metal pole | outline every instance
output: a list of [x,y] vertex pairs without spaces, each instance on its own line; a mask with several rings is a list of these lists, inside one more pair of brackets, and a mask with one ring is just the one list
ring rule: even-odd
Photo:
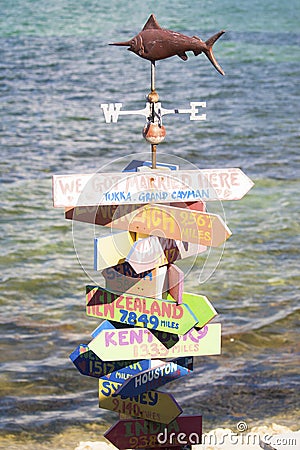
[[151,61],[151,92],[155,91],[155,61]]
[[[155,61],[151,61],[151,92],[152,94],[155,90]],[[151,144],[151,148],[152,164],[152,169],[156,169],[156,146],[155,144]]]
[[156,147],[158,147],[154,144],[151,144],[151,148],[152,164],[152,169],[156,169]]

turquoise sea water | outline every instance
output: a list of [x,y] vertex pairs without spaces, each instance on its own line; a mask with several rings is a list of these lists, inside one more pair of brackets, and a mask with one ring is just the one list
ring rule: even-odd
[[[225,426],[234,427],[242,419],[249,427],[277,422],[296,429],[299,418],[299,150],[299,85],[300,65],[299,2],[227,0],[221,1],[169,1],[152,3],[109,1],[24,1],[1,2],[0,27],[1,158],[0,163],[1,197],[1,298],[1,438],[0,447],[8,449],[46,448],[51,443],[53,449],[73,449],[80,440],[99,440],[106,428],[117,420],[116,414],[98,409],[97,380],[81,376],[67,357],[79,343],[87,343],[98,321],[85,316],[85,286],[90,281],[77,260],[72,239],[72,225],[64,219],[63,210],[52,208],[51,175],[61,173],[90,173],[109,164],[110,171],[118,171],[138,154],[149,150],[141,135],[143,117],[121,118],[117,124],[105,124],[99,103],[122,101],[125,109],[142,109],[150,86],[150,63],[121,48],[108,47],[109,42],[127,40],[138,32],[153,11],[162,26],[205,39],[223,28],[227,32],[215,46],[215,55],[227,74],[223,79],[202,54],[196,58],[191,54],[187,62],[174,58],[157,63],[157,89],[164,108],[186,107],[190,101],[207,101],[207,122],[190,122],[187,116],[167,116],[164,122],[167,130],[166,140],[158,149],[158,160],[172,161],[182,158],[200,168],[239,167],[255,182],[255,187],[241,201],[223,202],[227,223],[233,234],[227,243],[217,268],[202,285],[198,278],[205,259],[199,257],[193,271],[185,278],[185,291],[206,295],[218,311],[223,327],[222,356],[196,358],[194,374],[167,386],[187,414],[202,414],[204,430]],[[208,273],[220,260],[220,249],[209,256]],[[82,228],[87,237],[86,251],[92,248],[88,228]],[[221,211],[221,205],[210,207]]]

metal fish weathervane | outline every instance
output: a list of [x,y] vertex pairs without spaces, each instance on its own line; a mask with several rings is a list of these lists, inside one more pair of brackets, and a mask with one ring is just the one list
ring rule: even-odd
[[190,37],[174,31],[161,28],[153,14],[151,14],[142,31],[129,41],[113,43],[109,45],[125,46],[129,46],[128,50],[133,52],[139,56],[152,62],[168,58],[176,55],[186,62],[188,58],[186,51],[192,51],[195,56],[204,53],[208,58],[219,73],[225,75],[223,70],[216,60],[212,50],[213,44],[226,32],[222,30],[205,41],[196,36]]

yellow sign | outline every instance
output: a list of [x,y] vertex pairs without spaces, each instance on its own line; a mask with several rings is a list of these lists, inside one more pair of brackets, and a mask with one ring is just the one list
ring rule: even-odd
[[158,358],[172,358],[182,356],[196,356],[215,355],[221,353],[221,324],[217,323],[207,325],[199,330],[194,328],[183,336],[177,336],[173,346],[168,348],[163,344],[164,334],[167,343],[170,338],[170,333],[161,333],[162,343],[148,328],[135,328],[105,329],[100,331],[88,346],[98,357],[104,361],[117,361],[126,359],[130,360]]
[[99,407],[113,411],[114,411],[120,414],[126,414],[134,417],[141,418],[161,423],[168,424],[181,414],[182,410],[175,400],[172,395],[155,390],[156,391],[148,391],[133,397],[125,398],[120,395],[116,395],[115,392],[122,384],[103,379],[99,379]]

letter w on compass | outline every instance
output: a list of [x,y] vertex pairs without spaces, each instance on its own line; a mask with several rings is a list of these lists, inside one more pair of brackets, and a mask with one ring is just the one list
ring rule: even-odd
[[161,121],[161,116],[168,114],[190,114],[190,120],[206,120],[206,114],[199,114],[198,107],[206,108],[206,102],[190,102],[190,109],[166,109],[162,108],[160,102],[154,103],[147,102],[145,108],[140,110],[135,110],[127,111],[121,110],[122,106],[122,103],[101,104],[101,108],[103,111],[106,123],[116,123],[120,115],[142,115],[148,118],[153,114],[152,108],[154,107],[155,116]]

